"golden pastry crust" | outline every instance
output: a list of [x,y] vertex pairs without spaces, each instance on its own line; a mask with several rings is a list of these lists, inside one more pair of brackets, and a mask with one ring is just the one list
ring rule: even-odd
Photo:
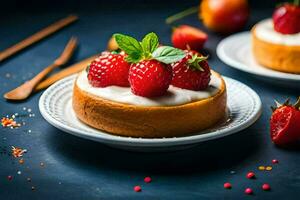
[[260,38],[256,36],[255,26],[254,26],[251,31],[252,39],[252,49],[254,56],[258,63],[268,68],[279,71],[291,73],[300,73],[300,46],[293,46],[274,44],[271,43],[260,39]]
[[219,74],[212,72],[222,79],[221,87],[218,93],[209,98],[182,105],[174,106],[157,106],[153,107],[130,105],[107,100],[81,90],[77,85],[77,80],[74,85],[73,100],[73,108],[78,118],[85,123],[95,128],[103,130],[112,134],[124,136],[151,138],[182,136],[203,130],[212,126],[225,117],[226,113],[226,99],[227,99],[225,82]]

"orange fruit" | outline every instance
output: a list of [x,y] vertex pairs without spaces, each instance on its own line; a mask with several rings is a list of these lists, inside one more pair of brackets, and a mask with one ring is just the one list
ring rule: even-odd
[[200,6],[199,17],[203,22],[206,27],[216,32],[225,33],[230,33],[235,32],[241,29],[246,23],[248,19],[249,15],[249,6],[247,0],[202,0]]

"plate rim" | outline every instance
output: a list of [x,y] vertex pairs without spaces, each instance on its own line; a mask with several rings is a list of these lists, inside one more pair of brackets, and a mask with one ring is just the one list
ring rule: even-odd
[[[245,87],[252,96],[257,104],[256,109],[250,115],[247,120],[243,121],[239,126],[231,127],[224,129],[205,134],[192,135],[188,136],[167,138],[141,138],[125,137],[114,135],[109,135],[109,134],[96,129],[94,129],[103,133],[98,135],[92,134],[85,134],[75,128],[69,126],[64,124],[60,121],[52,117],[46,110],[43,105],[43,103],[47,93],[48,93],[55,87],[63,82],[69,79],[74,79],[76,75],[71,75],[51,85],[48,89],[44,91],[39,100],[39,109],[41,114],[46,121],[55,127],[63,131],[76,136],[106,144],[115,145],[137,146],[152,147],[162,147],[192,144],[198,143],[223,137],[233,134],[247,128],[251,125],[258,120],[262,113],[262,103],[257,93],[252,89],[248,86],[241,82],[228,77],[223,76],[224,80],[228,79],[237,82]],[[108,135],[105,137],[101,134],[106,134]]]
[[[255,70],[251,70],[252,68],[245,64],[237,61],[226,54],[225,51],[224,47],[227,43],[229,41],[234,39],[232,38],[241,37],[247,37],[247,35],[250,39],[249,41],[251,41],[251,33],[250,31],[245,31],[243,32],[237,33],[229,36],[221,40],[217,46],[216,51],[216,53],[220,60],[222,61],[230,67],[246,72],[250,74],[258,75],[259,76],[278,80],[282,80],[299,82],[300,80],[300,75],[282,72],[266,68],[267,69],[271,71],[276,72],[275,74],[271,73],[272,74],[264,73]],[[286,76],[291,76],[289,77]]]

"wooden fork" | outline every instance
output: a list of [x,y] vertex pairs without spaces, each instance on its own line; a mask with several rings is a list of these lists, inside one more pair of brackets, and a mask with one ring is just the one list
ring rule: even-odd
[[9,100],[23,100],[27,98],[32,92],[36,85],[48,74],[56,68],[67,63],[67,62],[71,57],[77,45],[77,39],[73,36],[69,41],[61,55],[50,65],[43,70],[33,78],[16,88],[4,94],[4,98],[8,99]]

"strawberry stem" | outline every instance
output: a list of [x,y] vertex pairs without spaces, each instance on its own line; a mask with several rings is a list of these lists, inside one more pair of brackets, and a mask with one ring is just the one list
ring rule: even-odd
[[192,7],[183,11],[168,17],[165,22],[167,24],[172,24],[174,22],[187,16],[198,12],[199,7],[197,6],[193,7]]
[[296,109],[300,110],[300,96],[299,96],[297,101],[294,106]]
[[205,60],[207,60],[208,57],[200,56],[200,57],[197,55],[193,55],[191,59],[188,60],[189,67],[190,66],[191,66],[195,69],[200,71],[204,71],[204,70],[200,65],[199,63]]
[[283,105],[281,104],[276,100],[274,100],[277,108],[281,107]]
[[177,26],[172,26],[172,32],[174,32],[177,28]]
[[294,4],[297,6],[300,6],[300,0],[294,0]]

